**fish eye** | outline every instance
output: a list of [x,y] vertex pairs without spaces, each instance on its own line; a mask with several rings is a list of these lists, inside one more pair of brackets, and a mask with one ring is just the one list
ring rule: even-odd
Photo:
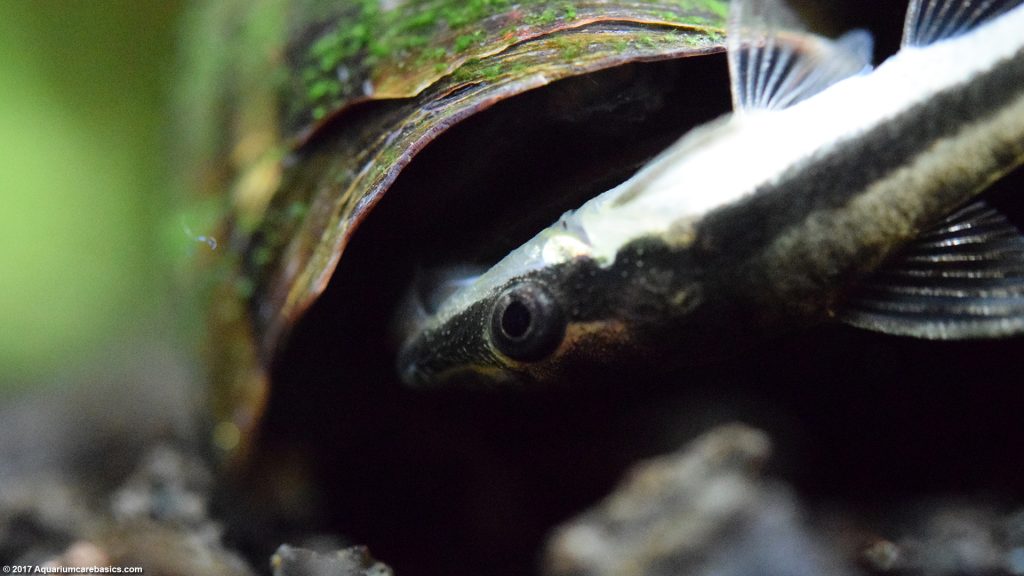
[[491,340],[499,351],[513,359],[523,361],[534,361],[542,359],[556,349],[564,337],[567,322],[557,302],[546,289],[534,282],[520,282],[501,293],[495,301],[491,316],[490,328]]

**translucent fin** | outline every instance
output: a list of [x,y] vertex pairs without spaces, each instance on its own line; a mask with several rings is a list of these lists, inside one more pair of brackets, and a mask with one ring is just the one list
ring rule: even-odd
[[484,271],[482,267],[463,265],[444,268],[417,269],[410,287],[399,302],[390,329],[396,346],[405,341],[413,334],[419,333],[437,311],[442,303],[452,294],[473,281]]
[[474,266],[466,264],[442,268],[424,269],[418,269],[413,284],[413,290],[421,309],[427,314],[434,314],[445,300],[457,291],[473,283],[486,269],[480,266]]
[[1021,4],[1023,0],[911,0],[905,20],[902,46],[925,46],[941,40],[957,36]]
[[870,34],[861,30],[853,31],[836,40],[826,39],[807,32],[797,16],[780,0],[732,0],[728,40],[728,52],[734,110],[739,111],[757,109],[783,109],[818,93],[838,81],[870,70],[873,44]]
[[924,235],[887,266],[858,289],[839,316],[841,320],[862,328],[887,333],[933,339],[961,339],[999,337],[1024,333],[1024,235],[999,212],[980,200],[952,215],[934,230]]

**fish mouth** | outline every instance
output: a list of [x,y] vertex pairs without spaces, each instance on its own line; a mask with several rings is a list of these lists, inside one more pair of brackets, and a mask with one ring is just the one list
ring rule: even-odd
[[430,348],[423,334],[412,338],[402,347],[397,356],[396,369],[403,384],[411,388],[423,389],[444,387],[478,387],[482,384],[500,386],[525,383],[524,379],[514,371],[502,366],[478,360],[467,362],[451,361]]
[[[428,345],[424,335],[420,334],[412,337],[399,351],[396,361],[396,370],[403,384],[408,387],[424,389],[437,387],[443,384],[447,384],[460,373],[470,371],[461,367],[453,366]],[[458,380],[465,380],[461,376]]]
[[421,351],[422,347],[417,345],[420,337],[413,337],[402,346],[397,356],[396,363],[396,370],[403,384],[410,387],[420,388],[429,386],[434,380],[431,373],[423,368],[426,364]]

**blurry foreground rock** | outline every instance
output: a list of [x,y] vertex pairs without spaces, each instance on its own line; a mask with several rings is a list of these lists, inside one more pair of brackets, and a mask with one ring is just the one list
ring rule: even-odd
[[1024,511],[1001,515],[996,505],[979,502],[957,500],[931,502],[903,515],[888,519],[886,523],[892,538],[879,540],[864,549],[862,559],[869,572],[881,574],[919,574],[927,576],[968,575],[1024,575]]
[[1008,513],[980,498],[933,499],[915,503],[899,503],[880,510],[813,511],[782,483],[761,476],[761,470],[771,454],[770,443],[765,433],[740,425],[719,426],[693,441],[679,452],[638,464],[614,493],[586,513],[556,529],[545,553],[544,572],[549,576],[703,575],[730,576],[829,576],[889,574],[903,576],[1007,576],[1024,574],[1024,511]]
[[5,564],[58,567],[67,566],[99,566],[140,567],[149,575],[247,576],[254,573],[239,555],[224,548],[221,542],[221,527],[207,515],[207,502],[211,481],[211,474],[200,461],[165,447],[155,447],[124,485],[112,495],[86,495],[74,480],[11,480],[0,484],[0,556]]
[[[69,482],[0,482],[0,560],[5,564],[57,567],[98,566],[140,567],[150,576],[250,576],[264,571],[250,566],[239,553],[228,549],[222,542],[223,527],[209,515],[208,504],[214,477],[203,461],[165,446],[157,446],[149,453],[139,467],[113,495],[90,504],[90,499]],[[324,553],[282,545],[271,561],[274,576],[394,576],[389,568],[371,558],[365,548],[353,547],[338,552]]]
[[[218,487],[212,458],[205,447],[202,405],[207,394],[194,384],[200,381],[178,349],[144,330],[111,350],[95,370],[63,375],[56,384],[0,407],[0,564],[45,567],[140,567],[147,576],[250,576],[270,572],[270,556],[247,558],[224,541],[225,523],[211,512],[210,501]],[[382,564],[371,562],[367,553],[357,548],[324,555],[282,547],[276,570],[289,576],[388,576],[391,571]],[[300,542],[327,542],[328,547],[339,547],[338,540],[317,534]]]
[[[737,424],[715,427],[673,453],[635,465],[613,494],[551,533],[538,571],[548,576],[856,576],[1024,576],[1024,511],[1017,500],[1004,501],[974,494],[927,495],[872,504],[810,500],[779,478],[763,474],[773,448],[766,432]],[[139,567],[149,576],[247,576],[272,573],[276,576],[393,576],[392,569],[370,557],[366,549],[304,526],[265,536],[277,545],[290,540],[312,549],[281,545],[275,554],[242,552],[223,539],[225,519],[213,517],[209,505],[217,480],[195,437],[173,430],[196,430],[168,408],[161,422],[159,406],[172,407],[181,397],[161,403],[148,398],[149,411],[125,411],[117,432],[94,426],[61,426],[99,418],[84,404],[71,399],[14,407],[5,423],[22,434],[0,436],[0,565]],[[109,396],[100,400],[100,414],[110,414],[118,403]]]
[[354,547],[331,553],[320,553],[310,550],[283,545],[277,551],[271,561],[274,576],[393,576],[393,572],[386,566],[372,559],[365,547]]
[[717,428],[697,439],[680,452],[637,465],[625,481],[610,497],[589,512],[558,529],[548,545],[545,572],[553,576],[674,575],[717,575],[754,576],[781,575],[804,576],[849,574],[837,553],[811,531],[796,499],[785,487],[762,479],[760,472],[770,453],[770,444],[766,434],[744,426],[734,425]]
[[254,573],[240,555],[223,547],[220,524],[210,517],[207,506],[214,481],[208,463],[202,456],[202,426],[197,422],[204,393],[193,384],[199,381],[177,347],[163,339],[164,331],[157,326],[128,335],[91,369],[55,377],[56,383],[0,408],[0,564],[59,567],[86,566],[141,567],[147,576],[244,576]]

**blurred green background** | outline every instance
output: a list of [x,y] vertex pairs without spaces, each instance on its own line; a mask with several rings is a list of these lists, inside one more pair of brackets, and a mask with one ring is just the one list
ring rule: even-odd
[[139,326],[167,316],[172,268],[191,246],[180,211],[185,195],[176,185],[171,98],[174,81],[179,74],[176,53],[183,2],[37,0],[0,2],[0,395],[35,382],[59,382],[85,365],[98,364],[115,348],[126,347]]

